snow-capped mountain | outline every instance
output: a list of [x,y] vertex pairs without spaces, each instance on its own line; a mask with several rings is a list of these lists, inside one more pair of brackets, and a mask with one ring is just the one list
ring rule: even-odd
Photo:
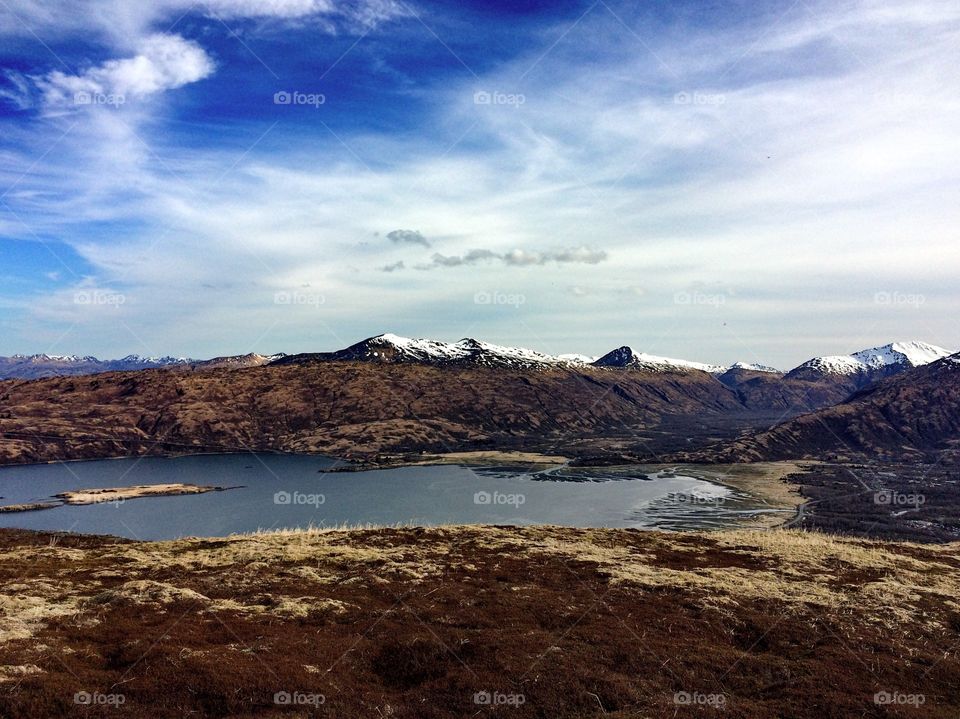
[[781,370],[765,365],[741,362],[737,362],[729,366],[728,370],[743,370],[757,372],[761,372],[779,374]]
[[897,364],[903,364],[914,367],[925,365],[950,355],[949,351],[939,347],[918,341],[911,341],[907,342],[895,342],[876,348],[860,351],[851,356],[871,367],[882,367]]
[[188,364],[194,361],[188,358],[181,357],[177,358],[171,356],[155,357],[145,357],[135,354],[130,354],[118,360],[105,360],[104,362],[108,364],[115,365],[120,368],[128,369],[146,367],[161,367],[166,366]]
[[532,369],[565,367],[632,368],[658,372],[698,370],[720,375],[729,367],[663,357],[642,353],[636,353],[629,347],[621,347],[599,358],[578,354],[549,355],[525,348],[503,346],[468,338],[451,343],[425,339],[413,339],[387,333],[366,339],[336,352],[293,355],[282,359],[276,364],[293,364],[311,361],[373,361],[385,363],[421,363],[442,366],[463,366],[467,365]]
[[823,375],[863,376],[869,381],[894,374],[909,368],[925,365],[948,356],[950,352],[940,347],[917,341],[895,342],[879,347],[862,350],[849,355],[816,357],[803,363],[788,373],[787,378],[812,379]]
[[714,374],[720,374],[726,371],[728,367],[663,357],[642,353],[636,353],[628,346],[622,346],[608,353],[591,364],[597,367],[607,367],[636,368],[657,371],[684,370],[699,370]]
[[165,368],[182,368],[201,370],[222,368],[235,369],[267,365],[286,356],[282,353],[267,355],[249,353],[244,355],[223,356],[205,360],[169,356],[149,357],[133,354],[117,359],[101,360],[93,356],[37,354],[31,355],[18,354],[8,357],[0,357],[0,379],[32,379],[56,376],[76,376],[115,371],[130,371]]
[[110,371],[127,371],[188,365],[195,361],[187,358],[163,357],[148,357],[132,354],[119,359],[101,360],[93,356],[40,354],[27,355],[18,354],[8,357],[0,357],[0,379],[32,379],[53,376],[67,376],[93,374]]
[[[519,347],[504,346],[469,338],[453,342],[409,338],[385,332],[334,352],[265,355],[253,353],[202,360],[179,357],[145,357],[134,354],[118,359],[100,360],[92,356],[39,354],[0,357],[0,379],[30,379],[49,376],[94,374],[99,372],[184,367],[190,370],[255,367],[270,364],[297,364],[319,361],[359,361],[385,363],[416,363],[440,366],[475,366],[538,369],[560,368],[637,369],[649,372],[677,372],[700,371],[713,375],[729,386],[738,386],[749,381],[770,383],[779,379],[780,371],[766,365],[742,362],[721,365],[671,358],[635,351],[629,346],[622,346],[598,358],[576,353],[551,355]],[[948,351],[925,342],[896,342],[847,355],[815,357],[787,373],[785,380],[841,381],[848,392],[858,389],[872,382],[913,367],[924,365],[950,355]]]
[[468,338],[452,343],[426,339],[412,339],[389,333],[385,333],[364,340],[339,351],[324,353],[312,353],[287,356],[274,364],[296,364],[309,361],[369,361],[385,363],[418,363],[442,366],[457,366],[470,365],[521,368],[537,368],[568,365],[570,361],[523,348],[507,347]]
[[98,358],[91,356],[67,355],[35,354],[29,355],[15,354],[11,356],[3,359],[11,361],[16,361],[24,363],[38,364],[48,362],[66,362],[70,363],[85,362],[98,362]]
[[[829,402],[811,413],[804,413],[767,429],[745,435],[731,443],[685,459],[694,461],[753,461],[810,458],[821,460],[868,459],[872,462],[888,460],[917,460],[948,465],[960,462],[960,447],[956,444],[960,431],[960,352],[927,362],[938,348],[913,342],[897,343],[857,353],[859,360],[883,365],[874,369],[902,367],[898,374],[870,387],[868,391],[856,391],[839,402]],[[906,362],[920,362],[918,367],[908,367]]]

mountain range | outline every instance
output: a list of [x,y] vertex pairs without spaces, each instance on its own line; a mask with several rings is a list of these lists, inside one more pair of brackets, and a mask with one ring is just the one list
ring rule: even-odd
[[728,386],[739,386],[757,373],[791,379],[816,380],[826,376],[847,378],[851,391],[910,367],[920,366],[950,354],[947,350],[921,342],[896,342],[844,356],[823,356],[810,359],[787,373],[765,365],[741,362],[726,366],[665,357],[634,351],[630,346],[622,346],[600,357],[572,354],[550,355],[527,349],[502,346],[470,338],[451,343],[426,339],[413,339],[386,333],[368,338],[346,348],[332,352],[264,355],[253,353],[202,360],[180,357],[144,357],[134,354],[118,359],[101,360],[92,356],[36,354],[0,357],[0,379],[25,379],[159,368],[206,369],[225,366],[239,368],[271,364],[300,364],[321,361],[367,361],[387,363],[420,363],[438,366],[485,366],[530,369],[565,366],[574,367],[589,365],[596,367],[643,369],[653,371],[678,371],[697,370],[718,376]]
[[915,367],[949,355],[950,351],[922,342],[895,342],[879,347],[859,351],[848,356],[815,357],[787,373],[765,365],[742,362],[726,365],[712,364],[664,357],[635,351],[629,346],[621,346],[598,358],[577,354],[550,355],[522,348],[502,346],[468,338],[452,343],[426,339],[412,339],[388,333],[369,338],[336,352],[284,355],[277,364],[298,364],[322,361],[368,361],[386,363],[420,363],[441,366],[494,366],[532,369],[561,366],[578,367],[586,365],[603,368],[629,368],[663,372],[697,370],[720,376],[730,373],[758,373],[807,380],[828,376],[847,377],[858,387],[906,368]]
[[[787,373],[740,363],[727,367],[690,363],[651,356],[621,347],[597,359],[563,358],[471,340],[449,343],[378,335],[336,352],[275,356],[251,355],[151,365],[149,369],[0,382],[0,462],[198,451],[270,450],[368,457],[381,453],[503,448],[556,451],[559,446],[572,455],[645,456],[683,451],[703,458],[814,456],[815,452],[837,450],[818,429],[824,422],[856,440],[849,445],[865,455],[883,446],[887,455],[944,450],[957,415],[952,387],[958,377],[945,350],[921,343],[893,343],[843,358],[816,358]],[[909,398],[922,399],[923,406],[911,406]],[[871,415],[864,428],[862,414]]]
[[115,371],[128,371],[163,368],[181,368],[194,369],[224,366],[243,367],[263,365],[280,358],[282,354],[268,356],[251,353],[244,355],[221,357],[205,360],[166,356],[162,357],[148,357],[132,354],[119,359],[102,360],[92,356],[38,354],[28,355],[18,354],[0,358],[0,379],[34,379],[47,377],[84,375]]

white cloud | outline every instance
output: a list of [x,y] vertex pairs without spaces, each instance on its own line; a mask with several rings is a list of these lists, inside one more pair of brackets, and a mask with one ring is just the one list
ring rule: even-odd
[[[954,17],[935,2],[929,12],[896,13],[894,2],[797,8],[780,22],[725,31],[689,30],[684,43],[658,44],[657,34],[636,28],[673,71],[668,72],[598,6],[518,87],[518,78],[547,46],[484,78],[434,92],[435,116],[418,139],[337,134],[357,154],[377,157],[374,174],[320,127],[307,143],[292,130],[288,152],[261,153],[264,143],[236,161],[267,127],[249,127],[232,147],[184,150],[144,132],[150,150],[108,113],[97,127],[76,127],[18,189],[43,191],[15,207],[38,235],[63,237],[95,271],[97,285],[128,293],[123,317],[160,353],[210,354],[243,350],[265,332],[260,351],[331,347],[386,328],[407,334],[458,337],[467,332],[508,344],[537,344],[540,350],[600,353],[626,341],[655,353],[723,362],[742,359],[789,367],[814,352],[854,349],[909,335],[955,349],[960,210],[954,196],[960,183],[960,83]],[[399,249],[388,242],[361,243],[388,227],[415,227],[437,247],[446,270],[421,275],[375,270],[400,267]],[[475,291],[522,292],[529,301],[505,323],[471,301]],[[674,295],[700,283],[737,287],[723,307],[675,304]],[[275,307],[272,293],[307,283],[326,297],[323,307]],[[877,291],[925,292],[928,300],[920,310],[898,311],[871,303]],[[472,96],[476,85],[525,93],[523,107],[476,106]],[[64,348],[70,351],[126,350],[128,337],[87,323],[84,336],[103,345]],[[101,220],[138,223],[123,239],[101,237],[84,229]],[[22,170],[43,153],[62,131],[23,145]],[[680,91],[723,94],[723,103],[674,103]],[[5,233],[32,237],[12,220]],[[612,260],[606,261],[582,243],[603,247]],[[273,141],[289,130],[282,122],[270,133]],[[0,169],[6,187],[19,177]],[[172,336],[190,345],[163,345]]]
[[17,4],[0,4],[0,36],[42,37],[49,40],[80,33],[93,34],[96,39],[107,39],[117,48],[128,49],[142,37],[168,27],[188,13],[207,14],[226,21],[240,20],[298,22],[313,18],[334,21],[329,27],[336,31],[336,21],[365,29],[410,13],[405,4],[391,0],[358,0],[351,2],[328,0],[203,0],[196,2],[189,0],[153,0],[149,2],[134,2],[130,0],[18,0]]
[[76,75],[68,74],[57,70],[35,80],[47,105],[75,104],[78,95],[98,95],[132,98],[142,97],[166,90],[178,88],[209,76],[214,70],[214,62],[199,45],[176,35],[154,34],[139,43],[137,54],[133,57],[108,61]]
[[333,12],[335,8],[334,3],[323,0],[205,0],[200,6],[226,18],[255,17],[297,18],[319,13],[327,14]]
[[[339,17],[362,28],[372,27],[389,20],[408,15],[409,11],[402,3],[391,0],[360,0],[356,2],[347,2],[327,0],[207,0],[197,5],[219,17],[228,19],[247,18],[266,18],[299,19],[313,16],[330,17]],[[188,2],[183,2],[184,9],[190,6]]]

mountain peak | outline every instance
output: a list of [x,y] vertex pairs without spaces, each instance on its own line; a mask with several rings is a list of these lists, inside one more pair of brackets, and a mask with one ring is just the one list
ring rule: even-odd
[[850,355],[824,356],[812,358],[790,372],[795,372],[843,375],[855,375],[868,374],[880,371],[885,374],[897,371],[897,368],[910,368],[925,365],[950,355],[949,351],[931,344],[918,341],[900,341],[855,352]]
[[951,353],[943,348],[919,341],[901,341],[889,343],[883,346],[859,351],[851,355],[856,359],[871,367],[881,367],[893,364],[903,364],[914,367],[924,365],[947,356]]
[[625,367],[635,363],[638,358],[630,346],[625,345],[611,351],[597,359],[593,364],[602,367]]
[[389,332],[364,340],[345,349],[323,355],[324,359],[355,360],[368,360],[392,363],[416,362],[439,365],[470,365],[534,368],[540,366],[562,365],[564,360],[528,349],[496,345],[467,337],[453,343],[427,339],[418,339],[403,337]]
[[630,367],[658,371],[682,371],[697,370],[717,374],[725,372],[728,368],[723,366],[670,358],[644,353],[635,353],[631,347],[625,345],[613,350],[594,362],[594,366],[603,367]]

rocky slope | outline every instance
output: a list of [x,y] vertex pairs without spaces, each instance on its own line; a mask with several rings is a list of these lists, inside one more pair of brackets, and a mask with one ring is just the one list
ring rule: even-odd
[[446,368],[413,363],[384,364],[354,361],[322,361],[236,369],[222,368],[199,372],[127,372],[0,383],[0,462],[18,462],[142,454],[148,452],[207,451],[254,449],[369,455],[380,452],[441,451],[496,448],[557,449],[576,439],[624,434],[658,423],[663,416],[736,413],[744,410],[729,390],[705,372],[612,372],[590,367],[537,370],[479,367]]

